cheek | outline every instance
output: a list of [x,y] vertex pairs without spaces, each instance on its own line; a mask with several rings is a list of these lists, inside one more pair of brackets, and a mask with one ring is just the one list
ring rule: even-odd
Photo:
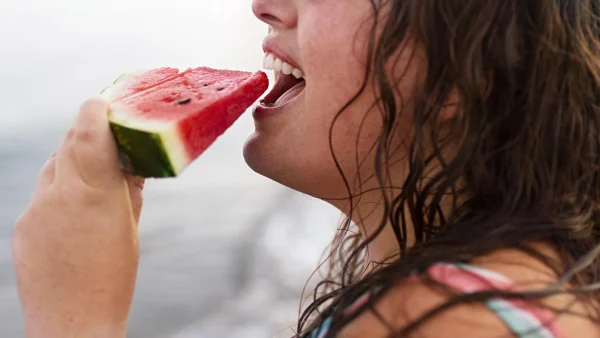
[[[360,16],[357,8],[353,8],[356,12],[329,7],[335,7],[343,6],[337,1],[329,1],[330,6],[326,8],[319,8],[319,13],[335,13],[339,16],[330,15],[325,19],[322,14],[310,13],[298,31],[298,42],[301,51],[301,55],[309,83],[305,92],[306,98],[303,113],[304,119],[303,123],[309,124],[320,142],[329,142],[329,130],[336,116],[347,103],[354,98],[363,85],[366,66],[366,47],[368,39],[369,24],[366,20],[369,10],[363,9]],[[356,135],[358,127],[364,117],[366,111],[373,101],[372,89],[369,85],[354,104],[343,112],[340,118],[336,122],[338,129],[348,132],[349,137]],[[345,140],[346,142],[354,144],[354,141]],[[348,21],[348,17],[357,19]],[[340,135],[340,142],[344,141]],[[362,24],[361,29],[356,29]]]
[[[338,2],[328,1],[329,6],[324,5],[314,9],[314,12],[308,13],[305,20],[298,29],[298,42],[305,71],[308,75],[311,87],[308,88],[310,108],[334,114],[342,108],[359,90],[364,79],[366,63],[366,50],[368,43],[369,24],[366,8],[360,12],[351,6],[354,11],[346,9],[342,10],[336,7],[345,7]],[[325,16],[319,13],[332,13],[331,15]]]
[[[370,110],[375,100],[370,80],[359,96],[355,98],[363,85],[366,68],[366,54],[370,24],[365,18],[343,23],[332,16],[324,25],[308,22],[306,24],[319,29],[305,29],[299,36],[299,42],[302,46],[304,66],[310,76],[306,92],[305,123],[310,124],[316,142],[327,145],[326,149],[327,153],[319,156],[327,156],[329,165],[332,166],[329,135],[330,129],[335,120],[332,139],[336,157],[341,163],[348,178],[352,180],[356,169],[356,159],[365,157],[379,133],[381,126],[380,114],[374,109]],[[356,100],[338,116],[339,111],[352,99]],[[335,175],[340,175],[334,167]],[[371,162],[368,158],[366,162]]]

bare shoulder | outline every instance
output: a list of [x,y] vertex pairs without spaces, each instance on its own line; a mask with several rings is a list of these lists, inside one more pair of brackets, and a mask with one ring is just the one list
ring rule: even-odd
[[[421,283],[397,283],[399,284],[377,303],[374,308],[377,314],[372,311],[365,312],[343,330],[339,336],[340,338],[377,337],[385,338],[390,337],[390,327],[396,330],[404,328],[430,311],[444,304],[453,297],[442,291]],[[502,336],[509,337],[514,336],[504,322],[484,304],[480,303],[456,305],[425,321],[414,330],[410,337],[469,337],[494,338]],[[521,252],[508,250],[501,252],[497,252],[475,261],[473,265],[499,273],[509,278],[525,290],[535,290],[552,283],[555,279],[550,269]],[[557,295],[546,298],[543,302],[547,305],[557,309],[568,309],[572,314],[562,314],[557,317],[558,326],[566,337],[588,338],[600,337],[600,326],[585,317],[591,315],[588,307],[571,295]]]
[[[517,250],[505,250],[488,255],[474,262],[475,265],[497,272],[507,277],[519,285],[522,289],[530,291],[541,289],[556,281],[556,276],[549,268],[537,260]],[[600,323],[590,320],[590,316],[598,317],[584,296],[579,298],[570,294],[560,294],[544,298],[541,303],[551,308],[558,309],[564,313],[557,315],[557,323],[567,337],[587,338],[600,337]],[[535,248],[549,257],[556,256],[551,248],[539,245]]]
[[[343,330],[339,336],[341,338],[357,338],[361,337],[380,338],[390,337],[390,326],[395,330],[399,330],[410,324],[429,311],[443,304],[449,299],[448,295],[423,284],[412,283],[410,284],[400,284],[388,293],[374,308],[378,315],[371,311],[365,312]],[[430,320],[425,322],[416,329],[410,337],[445,337],[449,338],[478,337],[499,337],[511,333],[504,324],[482,304],[475,304],[471,305],[458,305],[440,313]]]

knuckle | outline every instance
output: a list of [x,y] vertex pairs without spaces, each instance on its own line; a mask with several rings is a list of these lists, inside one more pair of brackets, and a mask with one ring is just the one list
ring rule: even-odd
[[18,217],[15,222],[10,235],[11,241],[14,243],[22,238],[27,231],[30,226],[32,222],[31,217],[31,211],[29,205]]
[[40,170],[38,174],[38,179],[48,178],[53,175],[54,168],[56,159],[53,157],[46,161]]
[[26,217],[26,211],[19,215],[14,224],[14,226],[11,233],[11,236],[14,240],[14,238],[19,237],[18,236],[22,230],[23,226],[27,223],[25,219]]
[[83,126],[79,126],[75,128],[74,136],[74,140],[76,143],[81,142],[89,142],[93,141],[94,137],[94,133],[92,129],[88,127]]
[[75,137],[76,131],[75,127],[71,127],[67,132],[65,138],[67,140],[71,140]]
[[45,188],[51,184],[53,180],[54,176],[54,174],[51,169],[45,166],[38,174],[37,179],[37,184],[36,188],[39,189]]

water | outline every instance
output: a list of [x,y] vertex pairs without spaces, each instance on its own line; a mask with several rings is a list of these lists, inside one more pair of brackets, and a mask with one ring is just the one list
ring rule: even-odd
[[[145,207],[140,224],[142,259],[132,312],[129,337],[246,337],[290,336],[297,310],[301,288],[314,267],[338,220],[337,212],[322,203],[288,190],[252,172],[245,164],[241,155],[243,142],[252,129],[252,118],[247,113],[177,180],[155,180],[148,182]],[[30,197],[38,170],[60,140],[82,101],[98,92],[125,70],[166,66],[183,67],[205,66],[256,71],[262,63],[261,42],[267,27],[252,16],[249,0],[192,1],[126,0],[1,0],[0,5],[0,95],[3,105],[0,115],[0,337],[23,337],[21,317],[10,259],[9,237],[12,225]]]

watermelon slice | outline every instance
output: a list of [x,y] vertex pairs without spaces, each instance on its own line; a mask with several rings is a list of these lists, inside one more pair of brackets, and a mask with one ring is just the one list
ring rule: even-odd
[[182,71],[174,68],[161,68],[124,74],[101,93],[109,101],[111,106],[109,117],[112,131],[119,147],[121,165],[127,171],[135,175],[145,177],[176,177],[211,145],[267,90],[269,84],[267,76],[263,71],[254,73],[238,71],[222,70],[201,67]]

